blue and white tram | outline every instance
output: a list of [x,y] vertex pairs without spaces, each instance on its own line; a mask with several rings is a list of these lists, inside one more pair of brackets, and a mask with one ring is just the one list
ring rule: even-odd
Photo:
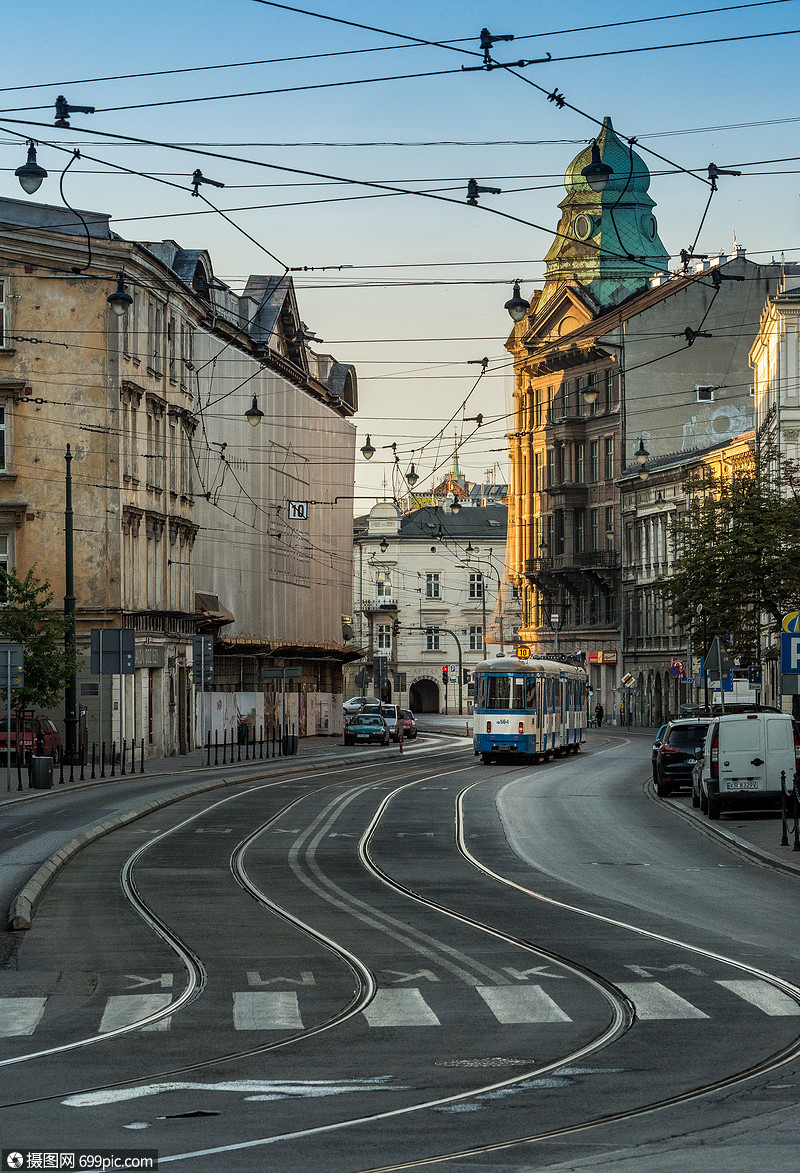
[[521,659],[514,657],[500,657],[477,664],[475,671],[475,699],[473,729],[474,752],[486,762],[505,755],[529,755],[548,760],[553,756],[578,751],[586,736],[587,675],[583,668],[553,660]]

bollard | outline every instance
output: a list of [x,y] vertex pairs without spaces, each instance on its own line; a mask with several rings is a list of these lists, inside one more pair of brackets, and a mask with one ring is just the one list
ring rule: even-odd
[[142,738],[140,745],[140,774],[144,774],[144,738]]
[[59,747],[59,784],[64,785],[63,753],[63,748]]
[[106,744],[103,740],[101,743],[100,758],[100,777],[105,779],[105,766],[106,748]]
[[259,725],[259,760],[263,760],[263,725]]
[[120,776],[126,776],[126,752],[127,746],[126,739],[123,738],[122,747],[120,758]]
[[781,772],[781,803],[782,829],[781,846],[788,846],[788,796],[786,788],[786,773],[784,769]]
[[111,769],[110,776],[115,778],[116,754],[116,742],[112,740],[111,755]]
[[86,748],[86,742],[81,742],[79,757],[80,763],[80,771],[79,780],[84,782],[85,778]]
[[225,728],[223,731],[223,758],[222,762],[223,766],[227,764],[227,731]]
[[[238,734],[238,730],[236,735],[237,751],[237,762],[241,763],[241,744],[242,746],[241,738]],[[232,740],[234,735],[232,730]],[[233,745],[233,739],[232,742]],[[233,759],[233,753],[232,756]]]
[[[91,768],[90,779],[93,780],[96,778],[95,766],[96,760],[96,745],[93,741],[92,745],[91,762]],[[63,760],[62,762],[62,778],[63,776]]]
[[214,747],[215,761],[214,763],[215,767],[219,765],[219,761],[218,752],[219,748],[218,741],[218,732],[219,731],[215,730],[214,735]]
[[206,766],[210,767],[211,738],[211,737],[209,728],[207,735],[207,744],[206,748],[207,752],[207,757]]

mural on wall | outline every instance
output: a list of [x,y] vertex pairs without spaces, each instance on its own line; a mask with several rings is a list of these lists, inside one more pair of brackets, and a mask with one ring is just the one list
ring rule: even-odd
[[692,415],[682,427],[682,451],[710,447],[721,442],[730,440],[753,427],[753,412],[748,405],[720,404],[708,415]]

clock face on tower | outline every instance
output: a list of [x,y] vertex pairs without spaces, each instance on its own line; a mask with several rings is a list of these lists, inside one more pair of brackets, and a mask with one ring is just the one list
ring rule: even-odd
[[594,226],[593,218],[587,214],[581,213],[574,218],[572,228],[576,238],[582,241],[587,240],[592,234]]

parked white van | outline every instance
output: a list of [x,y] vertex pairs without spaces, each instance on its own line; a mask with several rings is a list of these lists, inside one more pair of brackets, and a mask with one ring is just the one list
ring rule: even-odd
[[791,789],[795,770],[800,769],[800,732],[791,714],[775,712],[726,714],[714,717],[707,731],[702,757],[698,760],[693,781],[693,801],[699,797],[699,805],[710,819],[718,819],[722,810],[750,807],[781,807],[781,775],[784,771],[787,788]]

